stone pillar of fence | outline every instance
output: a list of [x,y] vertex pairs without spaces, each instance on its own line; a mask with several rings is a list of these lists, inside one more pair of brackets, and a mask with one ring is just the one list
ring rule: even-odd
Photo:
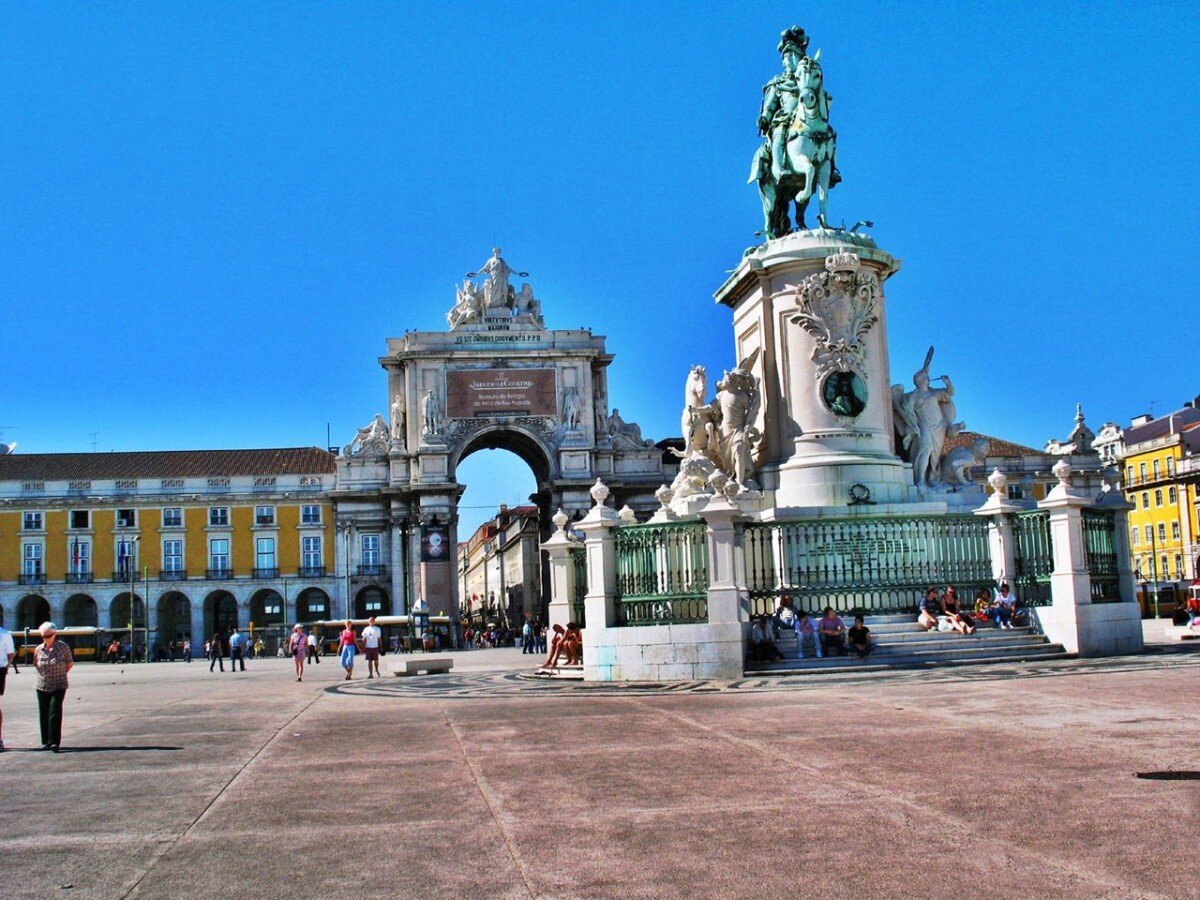
[[1096,507],[1112,513],[1114,526],[1113,538],[1117,564],[1119,593],[1122,603],[1137,603],[1135,580],[1132,562],[1128,521],[1128,511],[1133,508],[1126,500],[1119,488],[1120,473],[1115,469],[1105,473],[1105,489],[1096,502]]
[[557,530],[540,547],[548,556],[550,587],[550,598],[547,627],[552,632],[555,624],[565,627],[571,619],[575,590],[575,574],[571,551],[578,545],[569,538],[565,529],[569,521],[568,517],[561,509],[551,518]]
[[585,534],[585,550],[587,558],[588,587],[584,600],[585,618],[588,626],[584,631],[584,675],[587,680],[591,669],[591,677],[609,681],[609,672],[600,673],[600,667],[610,667],[612,663],[603,648],[597,646],[596,638],[602,637],[602,633],[616,624],[616,574],[614,541],[612,530],[620,521],[616,512],[604,504],[611,491],[598,479],[590,491],[595,505],[575,527]]
[[746,596],[746,578],[744,556],[739,550],[738,520],[745,518],[739,507],[721,493],[716,493],[698,513],[706,524],[709,564],[709,585],[707,595],[708,620],[710,624],[727,623],[739,623],[749,620],[743,602]]
[[1060,482],[1038,506],[1048,511],[1054,567],[1051,576],[1051,605],[1035,610],[1043,631],[1050,640],[1062,644],[1066,650],[1084,656],[1098,656],[1134,652],[1142,648],[1142,634],[1136,604],[1124,602],[1093,604],[1091,577],[1088,570],[1082,509],[1093,506],[1093,500],[1073,490],[1070,483],[1071,467],[1065,460],[1060,460],[1052,470]]
[[987,480],[994,490],[984,504],[973,511],[975,515],[989,516],[988,530],[989,550],[994,581],[998,584],[1007,582],[1015,589],[1016,563],[1016,545],[1010,516],[1018,512],[1021,506],[1008,501],[1006,492],[1007,476],[997,467]]

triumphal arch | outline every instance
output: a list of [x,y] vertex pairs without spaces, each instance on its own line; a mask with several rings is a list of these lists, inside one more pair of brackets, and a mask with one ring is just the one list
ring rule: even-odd
[[403,615],[419,597],[435,612],[458,609],[455,547],[459,539],[457,505],[466,486],[457,481],[459,463],[480,449],[511,450],[531,468],[538,488],[531,499],[538,507],[544,537],[551,533],[550,517],[560,508],[569,515],[581,514],[592,505],[588,491],[601,477],[619,502],[641,512],[657,507],[653,491],[674,477],[676,466],[671,451],[649,439],[610,404],[606,372],[614,357],[605,349],[605,338],[585,329],[548,329],[541,304],[524,272],[511,268],[498,247],[478,270],[467,273],[446,316],[445,331],[412,331],[387,341],[387,353],[378,359],[386,374],[386,413],[377,413],[342,450],[333,497],[336,509],[338,566],[348,581],[348,613],[355,614],[355,599],[369,590],[386,597],[388,610]]

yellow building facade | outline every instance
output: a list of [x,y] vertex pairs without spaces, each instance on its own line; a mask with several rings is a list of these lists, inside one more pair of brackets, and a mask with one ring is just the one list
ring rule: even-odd
[[1176,601],[1185,597],[1200,565],[1198,558],[1200,531],[1196,503],[1199,498],[1194,454],[1200,453],[1200,411],[1187,407],[1157,419],[1142,417],[1123,433],[1123,483],[1126,499],[1133,507],[1129,513],[1130,549],[1135,576],[1142,598],[1144,612],[1152,612],[1156,593],[1160,612],[1169,613]]
[[190,639],[197,648],[216,630],[259,628],[330,617],[340,583],[334,571],[334,515],[327,493],[334,485],[334,456],[318,447],[265,450],[149,452],[94,454],[37,454],[0,456],[0,608],[5,626],[15,630],[35,627],[49,618],[61,626],[90,626],[115,630],[127,629],[132,621],[137,638],[162,647]]

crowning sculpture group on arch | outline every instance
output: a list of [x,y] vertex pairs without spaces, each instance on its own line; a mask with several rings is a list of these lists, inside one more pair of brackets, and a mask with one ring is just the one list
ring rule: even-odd
[[[584,608],[583,672],[591,680],[740,676],[753,598],[799,592],[838,598],[842,608],[876,609],[873,597],[909,591],[908,579],[969,569],[978,582],[1015,581],[1022,563],[1016,507],[1002,494],[1003,472],[983,483],[987,440],[954,446],[959,431],[951,379],[931,376],[932,346],[910,387],[891,383],[884,284],[901,266],[863,230],[872,224],[862,219],[849,229],[829,225],[829,192],[841,179],[820,51],[808,55],[809,35],[793,26],[777,44],[783,70],[765,84],[757,124],[762,139],[750,172],[763,204],[763,242],[750,248],[714,296],[731,311],[736,365],[719,379],[711,399],[703,363],[685,374],[680,440],[650,442],[609,403],[605,340],[587,330],[548,330],[541,303],[498,249],[457,288],[444,332],[411,332],[389,341],[383,358],[391,420],[378,415],[344,448],[333,497],[344,542],[361,529],[385,530],[397,598],[423,597],[434,609],[458,607],[454,559],[428,555],[430,533],[456,547],[460,461],[483,447],[510,449],[529,464],[537,479],[552,624],[564,626]],[[1053,601],[1037,612],[1038,627],[1066,648],[1083,653],[1113,652],[1140,644],[1124,550],[1123,503],[1116,493],[1088,497],[1072,485],[1069,465],[1041,508],[1037,527],[1054,534],[1053,557],[1041,561]],[[970,560],[933,532],[957,529],[986,549]],[[833,524],[854,538],[782,540],[783,529],[822,535]],[[1086,518],[1098,536],[1085,559],[1077,537]],[[844,573],[870,571],[880,584],[859,584]],[[807,228],[807,207],[817,198],[817,228]],[[753,535],[758,570],[749,571],[747,544]],[[653,612],[649,622],[628,612],[636,602]],[[915,607],[923,591],[886,608]],[[883,537],[863,538],[867,520]],[[844,578],[822,583],[817,570]]]

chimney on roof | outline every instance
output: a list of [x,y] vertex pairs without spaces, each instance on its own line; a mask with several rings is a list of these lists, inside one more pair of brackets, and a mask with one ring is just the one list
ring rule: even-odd
[[1152,416],[1148,414],[1141,414],[1141,415],[1134,417],[1131,422],[1131,427],[1136,427],[1147,424],[1152,420]]

